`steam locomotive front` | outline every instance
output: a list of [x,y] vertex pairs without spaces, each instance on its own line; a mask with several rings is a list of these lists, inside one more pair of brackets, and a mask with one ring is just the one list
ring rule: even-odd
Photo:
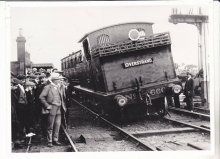
[[104,81],[105,89],[105,95],[107,99],[106,109],[110,109],[116,106],[119,108],[132,108],[136,109],[140,106],[146,108],[147,114],[151,114],[158,112],[164,115],[168,104],[168,103],[173,95],[174,97],[175,104],[179,105],[178,97],[182,89],[181,83],[176,76],[171,50],[171,41],[169,32],[156,34],[153,34],[152,23],[134,23],[130,24],[126,24],[114,26],[95,32],[87,37],[90,49],[89,50],[93,61],[97,58],[100,63]]

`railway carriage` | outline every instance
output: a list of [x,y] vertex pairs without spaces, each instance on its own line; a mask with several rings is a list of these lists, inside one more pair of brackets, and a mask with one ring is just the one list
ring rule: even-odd
[[77,97],[89,107],[103,114],[116,115],[120,110],[139,115],[143,114],[146,115],[157,114],[161,116],[167,115],[166,114],[168,103],[173,96],[175,105],[180,105],[179,100],[179,95],[182,89],[181,81],[177,77],[175,72],[173,59],[171,51],[171,40],[169,32],[154,34],[152,27],[153,23],[145,22],[133,22],[131,23],[124,23],[106,27],[91,32],[82,37],[79,41],[82,45],[82,50],[71,54],[61,60],[62,66],[62,70],[67,78],[69,78],[72,86]]

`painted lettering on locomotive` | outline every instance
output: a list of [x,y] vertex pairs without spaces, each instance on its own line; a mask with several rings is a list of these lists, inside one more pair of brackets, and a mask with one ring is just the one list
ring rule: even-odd
[[86,105],[93,108],[101,113],[109,114],[121,109],[121,108],[135,112],[147,114],[154,114],[156,113],[162,116],[166,115],[168,98],[169,100],[173,95],[175,104],[179,106],[179,95],[182,89],[181,81],[177,77],[175,72],[173,59],[171,51],[171,40],[169,32],[153,34],[152,23],[146,22],[136,22],[132,23],[126,23],[110,26],[100,29],[91,32],[82,37],[79,41],[82,45],[82,50],[71,54],[61,60],[62,66],[62,70],[67,78],[69,78],[76,94]]

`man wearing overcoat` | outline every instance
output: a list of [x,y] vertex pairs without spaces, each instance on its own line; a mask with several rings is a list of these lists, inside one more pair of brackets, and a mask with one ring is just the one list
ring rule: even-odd
[[61,92],[59,88],[59,84],[61,79],[63,78],[62,76],[58,74],[54,74],[52,78],[51,76],[51,82],[49,85],[45,86],[39,98],[43,105],[45,112],[43,113],[48,114],[47,119],[47,129],[46,134],[47,132],[48,147],[52,147],[54,143],[54,145],[60,145],[62,144],[58,142],[60,125],[61,125],[61,109],[63,109],[65,113],[66,109],[65,105],[63,101],[63,97]]
[[194,88],[194,82],[192,78],[192,73],[191,75],[188,71],[187,74],[187,79],[185,84],[184,93],[185,97],[186,95],[186,100],[187,108],[189,111],[193,111],[193,106],[194,108],[193,104]]

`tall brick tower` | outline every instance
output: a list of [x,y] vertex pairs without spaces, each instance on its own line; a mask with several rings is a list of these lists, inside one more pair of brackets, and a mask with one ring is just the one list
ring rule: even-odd
[[23,31],[20,27],[19,32],[19,38],[18,36],[16,40],[17,44],[17,55],[19,67],[18,70],[18,74],[25,74],[25,46],[26,40],[24,36],[23,38]]

